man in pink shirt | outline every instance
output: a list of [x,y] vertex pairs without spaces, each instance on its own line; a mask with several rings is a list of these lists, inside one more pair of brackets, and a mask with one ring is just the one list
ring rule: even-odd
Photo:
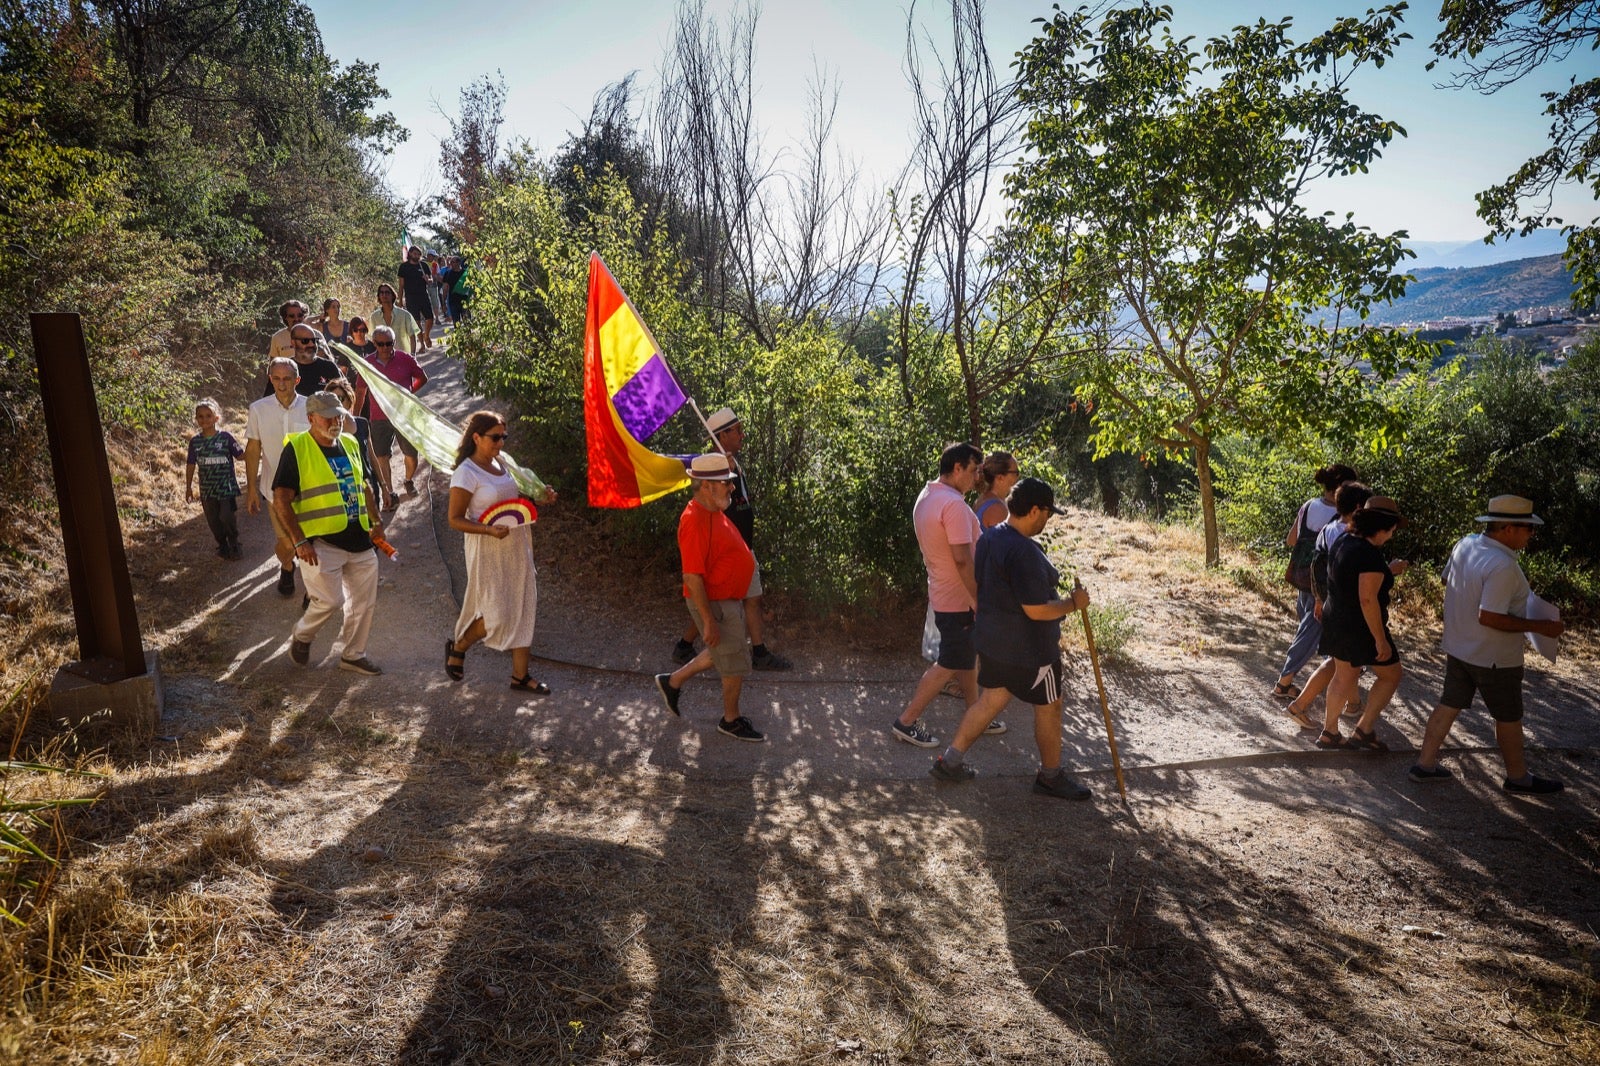
[[[400,434],[376,400],[367,405],[368,391],[363,381],[357,388],[355,410],[359,414],[364,405],[368,407],[370,441],[383,493],[382,509],[386,511],[394,510],[397,504],[391,470],[391,456],[394,445],[398,443],[404,459],[404,489],[408,496],[416,494],[414,479],[418,464],[418,452],[414,444]],[[395,333],[390,327],[380,325],[371,332],[375,350],[368,358],[388,379],[415,394],[429,378],[412,355],[397,347]]]
[[[917,722],[926,707],[952,677],[959,682],[967,706],[977,702],[976,655],[973,632],[977,593],[973,555],[982,526],[964,498],[974,485],[984,453],[968,442],[948,445],[941,454],[938,479],[926,483],[912,510],[913,523],[928,576],[929,599],[940,636],[938,657],[922,677],[913,696],[891,729],[896,738],[920,747],[936,747],[940,741]],[[987,732],[1005,732],[1005,724],[996,719]]]

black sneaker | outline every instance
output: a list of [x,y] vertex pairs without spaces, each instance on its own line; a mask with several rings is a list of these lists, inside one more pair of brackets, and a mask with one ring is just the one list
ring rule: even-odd
[[897,739],[919,747],[928,748],[938,746],[939,738],[929,733],[920,722],[915,722],[908,726],[901,723],[896,719],[892,724],[892,732]]
[[363,656],[355,659],[341,658],[339,665],[339,669],[369,676],[377,676],[383,673],[382,669],[368,657]]
[[291,643],[289,652],[291,660],[298,665],[304,666],[309,663],[310,642],[303,642],[291,639]]
[[671,673],[659,673],[654,676],[656,685],[670,713],[675,716],[680,716],[679,701],[681,694],[681,688],[673,687],[670,683]]
[[403,483],[404,492],[408,495],[415,495],[417,491],[415,485],[414,480],[410,479],[406,479]]
[[294,569],[280,569],[280,575],[277,584],[277,591],[284,597],[291,597],[295,590]]
[[792,669],[793,664],[788,658],[769,650],[764,650],[763,652],[752,656],[752,664],[755,670],[772,671],[784,671]]
[[672,661],[678,665],[684,665],[692,661],[696,654],[696,650],[693,642],[679,639],[675,645],[671,655]]
[[1046,777],[1042,774],[1037,774],[1032,787],[1034,792],[1071,800],[1088,800],[1092,794],[1090,789],[1075,782],[1063,772],[1058,771],[1054,776]]
[[1506,778],[1503,783],[1503,789],[1507,792],[1519,794],[1530,794],[1543,795],[1556,793],[1564,790],[1564,784],[1557,780],[1541,778],[1528,773],[1526,781],[1518,781]]
[[948,766],[941,755],[935,761],[930,771],[930,775],[940,781],[958,783],[970,781],[977,776],[977,771],[964,763],[958,766]]
[[1432,768],[1425,768],[1418,764],[1413,764],[1407,772],[1409,778],[1414,781],[1423,782],[1448,780],[1454,777],[1452,771],[1441,766],[1436,766]]
[[764,734],[756,730],[746,717],[740,716],[730,722],[724,719],[719,721],[717,728],[719,732],[738,740],[755,743],[765,742],[766,738]]

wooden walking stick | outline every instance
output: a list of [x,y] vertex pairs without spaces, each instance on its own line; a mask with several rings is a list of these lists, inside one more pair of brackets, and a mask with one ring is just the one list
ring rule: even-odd
[[[1126,789],[1105,687],[1087,608],[1086,606],[1081,612],[1086,642],[1093,670],[1107,733],[1116,779],[1121,797],[1126,802]],[[1075,588],[1082,588],[1081,582],[1075,582]]]

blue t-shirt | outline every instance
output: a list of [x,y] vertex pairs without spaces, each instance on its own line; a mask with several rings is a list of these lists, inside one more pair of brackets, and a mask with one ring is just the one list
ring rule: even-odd
[[1007,521],[985,530],[978,540],[975,556],[977,595],[975,638],[978,653],[985,658],[1026,667],[1050,665],[1060,661],[1060,620],[1036,621],[1027,616],[1022,605],[1039,605],[1058,599],[1059,573],[1035,541],[1014,529]]
[[219,430],[209,437],[199,433],[192,437],[189,443],[186,463],[197,467],[200,497],[205,500],[239,496],[240,492],[234,468],[234,460],[242,457],[245,451],[227,431]]

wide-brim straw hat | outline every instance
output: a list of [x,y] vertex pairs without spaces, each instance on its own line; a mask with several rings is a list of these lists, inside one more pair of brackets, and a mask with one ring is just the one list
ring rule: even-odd
[[1474,520],[1480,523],[1498,522],[1541,526],[1545,524],[1541,518],[1533,513],[1533,502],[1526,498],[1510,494],[1493,497],[1489,502],[1487,513],[1479,516]]
[[738,476],[733,472],[727,457],[721,454],[707,454],[694,457],[690,465],[689,475],[692,479],[700,481],[732,481]]
[[712,414],[707,420],[707,425],[714,436],[735,425],[739,424],[740,420],[731,408],[725,406]]

